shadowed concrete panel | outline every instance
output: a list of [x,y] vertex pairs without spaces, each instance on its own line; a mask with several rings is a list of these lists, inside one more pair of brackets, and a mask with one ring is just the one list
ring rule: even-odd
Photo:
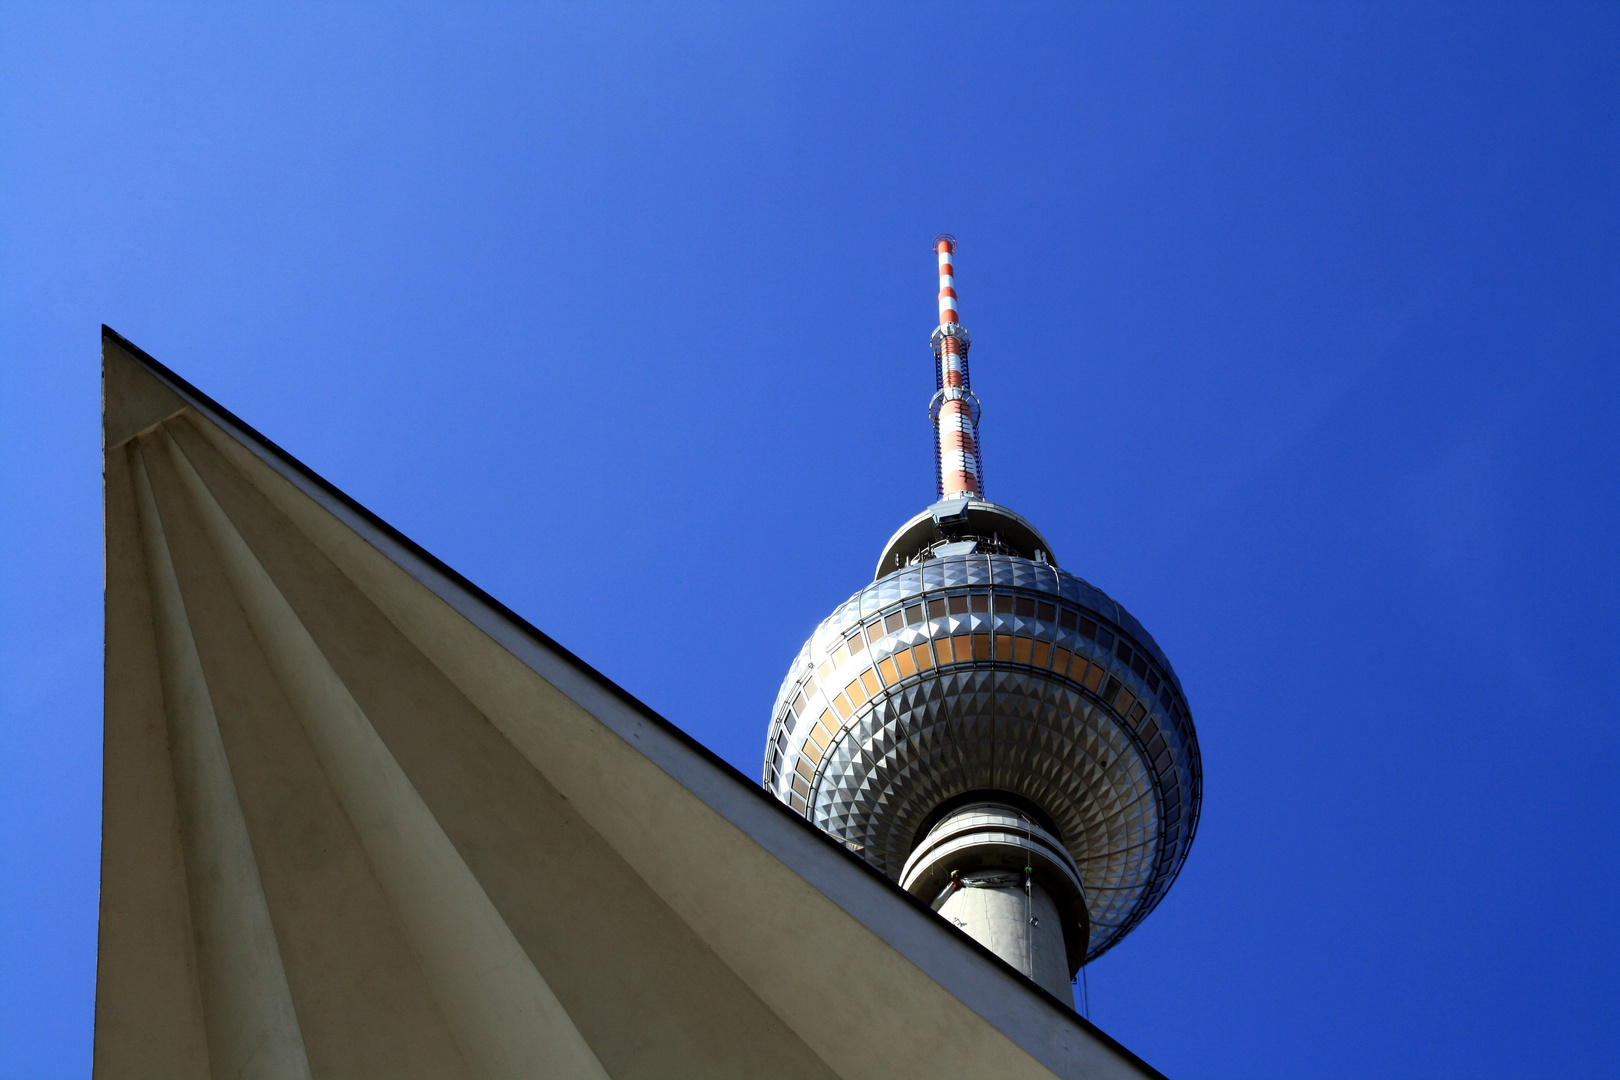
[[111,449],[181,410],[186,405],[177,393],[146,373],[131,355],[115,342],[104,339],[104,351],[109,359],[104,364],[103,395],[104,420],[103,429],[103,447]]
[[[104,768],[100,914],[93,1055],[99,1074],[142,1080],[205,1078],[210,1076],[203,1008],[195,958],[151,608],[142,548],[134,531],[136,514],[128,457],[120,450],[105,457],[106,572]],[[116,1063],[111,1073],[101,1063]]]
[[176,796],[212,1068],[217,1073],[234,1077],[297,1080],[310,1072],[240,803],[142,455],[137,448],[131,453],[137,512],[147,557]]

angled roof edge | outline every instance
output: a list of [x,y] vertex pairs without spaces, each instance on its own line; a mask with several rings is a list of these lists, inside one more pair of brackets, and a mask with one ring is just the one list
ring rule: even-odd
[[[925,926],[942,934],[1012,979],[1011,987],[1040,999],[1051,1019],[1059,1019],[1081,1031],[1150,1076],[1164,1077],[1157,1069],[958,928],[937,917],[931,908],[808,821],[707,747],[329,481],[119,333],[103,323],[102,340],[114,344],[191,407],[230,434],[280,475],[326,506],[370,544],[453,608],[466,611],[446,589],[452,590],[542,648],[670,738],[677,747],[717,773],[756,808],[804,836],[813,836],[822,850],[835,855],[841,871],[856,874],[925,919]],[[923,968],[967,1005],[1056,1071],[1059,1046],[1043,1047],[1040,1033],[1018,1024],[1006,1025],[1011,1018],[995,1007],[996,987],[944,981],[936,970]],[[756,842],[776,852],[753,827],[711,796],[720,792],[697,790],[677,774],[676,779]],[[919,959],[871,920],[850,912],[914,963]],[[385,548],[390,543],[421,566],[413,569]]]

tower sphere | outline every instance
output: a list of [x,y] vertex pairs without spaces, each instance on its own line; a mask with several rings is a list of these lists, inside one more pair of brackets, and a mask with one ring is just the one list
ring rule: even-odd
[[[942,326],[934,338],[939,390],[934,411],[943,498],[902,526],[884,548],[875,579],[827,617],[804,644],[780,687],[769,730],[762,781],[776,796],[1050,990],[1062,989],[1080,965],[1111,948],[1159,902],[1186,858],[1200,810],[1201,770],[1196,734],[1181,686],[1164,652],[1135,618],[1102,591],[1061,568],[1039,530],[1018,514],[982,498],[976,402],[966,384],[966,334],[956,322],[954,288],[947,324],[942,287]],[[940,398],[973,403],[951,430],[939,424]],[[1041,921],[1037,907],[1062,923],[1061,941],[1027,932]],[[961,379],[948,378],[959,356]]]

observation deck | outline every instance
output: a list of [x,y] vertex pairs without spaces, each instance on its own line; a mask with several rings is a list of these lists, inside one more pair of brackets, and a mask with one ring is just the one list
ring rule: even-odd
[[1060,841],[1080,875],[1090,930],[1077,958],[1093,959],[1114,945],[1159,902],[1187,856],[1201,800],[1201,766],[1191,714],[1170,662],[1140,623],[1112,598],[1057,565],[1041,534],[1015,513],[980,500],[956,500],[962,521],[938,520],[949,500],[910,520],[886,546],[879,566],[899,564],[835,609],[804,645],[780,688],[770,728],[762,781],[781,799],[898,882],[911,855],[946,812],[969,801],[994,801],[1017,809]]

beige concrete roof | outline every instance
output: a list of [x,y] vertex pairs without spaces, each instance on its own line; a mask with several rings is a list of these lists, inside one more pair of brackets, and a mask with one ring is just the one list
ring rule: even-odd
[[105,792],[94,1072],[102,1078],[283,1077],[1136,1077],[1158,1075],[638,702],[110,331],[104,336],[106,573]]

